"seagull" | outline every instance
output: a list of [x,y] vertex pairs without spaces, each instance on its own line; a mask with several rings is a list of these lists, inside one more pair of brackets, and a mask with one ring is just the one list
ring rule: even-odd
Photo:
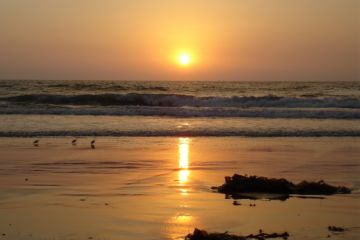
[[77,141],[77,139],[73,139],[75,140],[72,140],[72,145],[76,145]]
[[95,140],[94,138],[91,142],[91,148],[94,149],[95,149]]
[[34,142],[33,140],[33,145],[36,146],[40,145],[39,144],[39,140],[37,138]]

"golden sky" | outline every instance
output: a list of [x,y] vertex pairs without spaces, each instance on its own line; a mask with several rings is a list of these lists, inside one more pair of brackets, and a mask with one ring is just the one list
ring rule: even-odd
[[[324,80],[360,80],[360,1],[356,0],[187,0],[30,0],[0,0],[0,79],[99,79],[122,80],[240,80],[244,81],[293,80],[317,81]],[[185,54],[181,60],[188,60],[189,64],[183,65],[179,64],[179,57]]]

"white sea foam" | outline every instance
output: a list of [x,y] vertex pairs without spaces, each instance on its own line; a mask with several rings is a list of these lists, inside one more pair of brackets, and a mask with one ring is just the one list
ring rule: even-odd
[[68,115],[121,116],[160,116],[183,117],[242,117],[265,118],[301,118],[324,119],[360,119],[360,109],[332,108],[277,108],[273,107],[269,108],[259,107],[253,107],[249,108],[241,107],[179,107],[137,106],[83,106],[79,107],[69,106],[55,106],[33,105],[26,106],[18,105],[0,105],[0,115],[11,114],[22,114],[29,115],[33,114],[42,115]]
[[2,100],[11,103],[36,104],[76,105],[80,105],[129,106],[155,106],[178,107],[186,106],[193,107],[260,107],[315,108],[360,108],[360,99],[354,98],[307,98],[289,97],[273,96],[273,95],[257,97],[253,96],[213,97],[198,97],[191,95],[169,94],[149,94],[130,93],[126,94],[96,94],[74,95],[33,94],[20,95],[0,98]]

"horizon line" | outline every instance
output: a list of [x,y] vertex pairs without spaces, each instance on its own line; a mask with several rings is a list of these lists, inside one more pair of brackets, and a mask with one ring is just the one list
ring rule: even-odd
[[0,78],[0,81],[119,81],[126,82],[124,81],[131,82],[129,81],[140,82],[146,82],[150,81],[157,82],[360,82],[360,79],[356,80],[156,80],[152,79],[142,80],[138,79],[138,80],[133,79],[129,80],[121,79],[34,79],[20,79],[22,78],[16,79],[5,79]]

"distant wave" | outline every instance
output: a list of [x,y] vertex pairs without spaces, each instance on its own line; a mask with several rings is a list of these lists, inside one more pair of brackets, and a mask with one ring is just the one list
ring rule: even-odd
[[116,137],[120,136],[139,137],[162,137],[166,136],[183,137],[199,137],[203,136],[216,137],[237,136],[248,137],[360,137],[360,131],[351,131],[343,130],[339,131],[325,130],[292,130],[288,131],[284,130],[236,130],[232,131],[214,130],[205,129],[207,130],[201,130],[183,131],[179,130],[147,131],[143,130],[131,131],[49,131],[13,132],[0,132],[0,137],[39,137],[62,136],[112,136]]
[[360,119],[360,109],[332,108],[315,109],[313,108],[305,108],[301,109],[297,108],[250,108],[228,107],[159,107],[137,106],[83,106],[79,107],[65,106],[58,106],[28,105],[24,106],[18,105],[5,105],[0,105],[0,115],[11,114],[24,114],[29,115],[33,114],[42,115],[69,115],[120,116],[158,116],[181,117],[237,117],[260,118],[300,118],[323,119]]
[[194,107],[259,107],[302,108],[360,108],[360,99],[352,98],[298,98],[271,96],[273,95],[257,97],[253,96],[247,97],[236,96],[230,97],[197,97],[190,95],[168,94],[151,94],[130,93],[126,94],[103,94],[93,95],[89,94],[81,95],[62,95],[40,94],[32,94],[4,97],[0,98],[3,101],[19,103],[45,104],[66,105],[81,105],[124,106],[151,106],[174,107],[181,107],[185,106]]
[[93,89],[107,91],[105,90],[112,91],[154,91],[165,92],[169,89],[167,87],[159,86],[145,86],[138,84],[125,86],[119,85],[113,85],[94,83],[93,84],[89,83],[83,84],[85,83],[59,83],[57,84],[52,84],[45,86],[48,88],[57,88],[61,89],[78,90],[84,90],[86,89],[91,90]]

